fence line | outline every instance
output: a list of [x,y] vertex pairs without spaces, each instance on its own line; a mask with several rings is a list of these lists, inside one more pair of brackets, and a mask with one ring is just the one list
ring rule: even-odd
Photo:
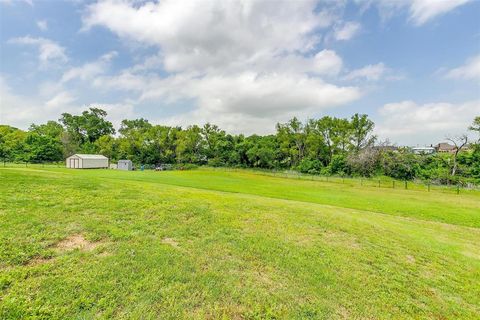
[[355,177],[347,176],[325,175],[318,175],[306,174],[290,170],[281,170],[283,171],[245,168],[213,167],[214,170],[228,172],[244,172],[274,177],[312,181],[324,182],[342,184],[353,186],[384,188],[400,190],[427,191],[425,192],[437,191],[449,193],[456,193],[472,191],[480,191],[480,186],[472,183],[471,182],[467,187],[460,183],[451,185],[447,185],[435,184],[431,182],[426,182],[406,180],[397,180],[384,177],[380,178]]
[[[480,185],[470,183],[466,186],[460,183],[452,185],[447,185],[435,184],[431,182],[427,182],[402,180],[397,180],[387,177],[375,178],[328,175],[317,175],[301,173],[297,171],[289,170],[273,170],[254,168],[211,167],[201,166],[200,170],[208,168],[215,171],[234,172],[244,172],[280,178],[293,179],[342,184],[352,186],[370,187],[394,189],[398,190],[401,189],[419,191],[436,191],[452,193],[458,193],[472,191],[480,191]],[[0,166],[7,167],[5,166],[26,167],[30,166],[51,167],[55,167],[59,168],[64,167],[64,162],[40,162],[36,163],[26,162],[8,162],[4,161]]]

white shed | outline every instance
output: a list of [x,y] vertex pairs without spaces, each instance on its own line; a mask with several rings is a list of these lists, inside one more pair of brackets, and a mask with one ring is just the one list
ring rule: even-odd
[[109,159],[103,155],[85,154],[74,154],[66,159],[66,167],[69,168],[83,169],[94,168],[109,168]]
[[122,170],[126,170],[128,171],[133,170],[133,164],[131,160],[119,160],[117,165],[117,169]]

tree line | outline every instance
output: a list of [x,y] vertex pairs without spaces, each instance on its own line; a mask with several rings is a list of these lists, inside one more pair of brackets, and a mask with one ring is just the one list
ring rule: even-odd
[[[352,176],[367,176],[384,175],[399,179],[422,179],[444,183],[455,181],[480,181],[480,142],[472,143],[467,151],[450,154],[416,155],[408,148],[390,148],[386,142],[380,142],[373,133],[374,123],[366,114],[355,114],[349,118],[341,118],[326,116],[301,122],[296,117],[285,123],[277,123],[275,135],[230,135],[215,125],[208,123],[203,126],[193,125],[186,128],[151,124],[147,119],[123,120],[117,133],[111,122],[106,119],[108,113],[98,108],[92,107],[78,115],[63,113],[58,121],[49,121],[43,124],[33,124],[25,131],[6,125],[0,125],[0,159],[5,161],[46,162],[60,161],[75,153],[97,153],[105,155],[112,160],[129,159],[138,165],[156,166],[163,163],[182,166],[199,165],[291,170],[312,174]],[[470,129],[480,135],[480,117],[476,117]]]

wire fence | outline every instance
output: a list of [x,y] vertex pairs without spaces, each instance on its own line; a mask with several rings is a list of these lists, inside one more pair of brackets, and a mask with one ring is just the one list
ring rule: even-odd
[[[473,183],[460,183],[447,185],[435,183],[430,181],[416,180],[397,180],[386,176],[376,177],[360,177],[331,175],[307,174],[291,170],[276,170],[253,168],[210,167],[204,166],[200,166],[197,170],[210,170],[224,172],[242,172],[280,178],[340,184],[353,187],[378,188],[405,190],[424,191],[428,192],[432,191],[461,194],[471,192],[480,191],[480,185]],[[0,166],[9,167],[58,168],[65,168],[65,161],[55,162],[9,162],[3,161]],[[145,165],[145,170],[154,170],[149,167]]]
[[268,170],[262,169],[217,167],[215,168],[208,168],[216,171],[233,172],[244,172],[282,178],[340,184],[353,187],[365,187],[394,189],[403,190],[426,191],[426,192],[435,191],[458,194],[462,192],[466,193],[471,192],[480,191],[480,185],[472,183],[461,183],[446,185],[436,183],[428,181],[418,180],[397,180],[386,176],[376,177],[360,177],[331,175],[307,174],[289,170]]

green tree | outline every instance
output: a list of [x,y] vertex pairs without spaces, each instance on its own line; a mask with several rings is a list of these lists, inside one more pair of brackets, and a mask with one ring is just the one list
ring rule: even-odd
[[303,158],[305,153],[305,147],[306,137],[304,129],[304,125],[295,117],[288,122],[284,124],[277,124],[277,138],[280,144],[280,147],[283,153],[287,155],[287,160],[292,167],[298,165]]
[[179,133],[177,146],[176,151],[177,158],[179,163],[188,163],[201,164],[206,163],[207,159],[204,153],[205,147],[205,142],[202,136],[202,129],[196,125],[193,125]]
[[372,146],[376,139],[376,136],[372,135],[374,127],[374,123],[370,120],[366,114],[360,115],[357,113],[351,117],[350,125],[351,127],[351,144],[354,151],[358,152],[362,149],[367,147]]
[[35,132],[29,132],[26,137],[25,142],[25,153],[24,160],[31,162],[44,162],[59,161],[63,159],[62,146],[59,140],[50,136],[45,135],[41,135]]
[[25,146],[25,139],[27,134],[25,131],[6,125],[0,125],[0,155],[3,161],[26,161]]
[[79,143],[80,146],[88,142],[93,143],[102,136],[116,133],[115,132],[112,123],[106,120],[107,113],[101,109],[93,107],[79,115],[72,115],[68,113],[63,113],[59,121],[62,123],[66,130],[70,135],[71,139]]
[[61,137],[64,132],[64,129],[61,124],[55,121],[49,121],[45,124],[38,125],[34,124],[33,124],[29,127],[29,131],[37,134],[41,136],[45,136],[60,140]]

